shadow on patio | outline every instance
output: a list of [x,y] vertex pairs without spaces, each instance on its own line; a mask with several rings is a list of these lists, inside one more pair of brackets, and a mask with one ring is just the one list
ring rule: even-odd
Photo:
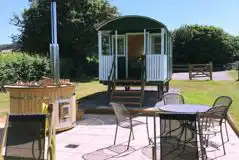
[[[146,159],[152,159],[152,145],[143,146],[139,148],[135,149],[137,148],[130,147],[128,151],[127,149],[127,145],[123,145],[121,144],[119,145],[111,146],[104,148],[99,149],[95,151],[88,153],[82,156],[83,159],[86,160],[101,160],[114,159],[125,158],[131,154],[137,153],[139,154]],[[191,158],[196,156],[191,154],[193,153],[189,152],[188,154],[183,154],[183,156],[180,155],[180,152],[172,152],[171,154],[167,156],[167,159],[165,156],[165,159],[170,160],[191,160],[193,159]],[[157,159],[160,160],[160,145],[158,142],[157,147]],[[168,148],[168,150],[172,150],[172,148]]]
[[94,126],[109,125],[115,125],[116,123],[116,121],[115,116],[111,115],[103,115],[105,116],[99,115],[92,115],[89,114],[85,115],[83,120],[79,121],[77,121],[77,125],[90,126]]

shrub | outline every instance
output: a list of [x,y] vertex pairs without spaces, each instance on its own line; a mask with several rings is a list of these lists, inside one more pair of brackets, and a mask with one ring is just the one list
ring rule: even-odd
[[38,55],[32,55],[24,53],[18,52],[14,52],[16,53],[1,53],[0,56],[0,86],[2,89],[4,85],[9,84],[15,83],[18,80],[25,81],[29,81],[38,80],[43,76],[48,76],[50,71],[49,62],[49,61],[46,57],[42,57]]
[[233,62],[233,57],[236,53],[238,49],[239,38],[237,38],[227,33],[222,29],[217,27],[212,26],[190,25],[186,25],[177,29],[172,32],[173,46],[173,57],[174,63],[207,63],[211,61],[215,64],[224,64]]

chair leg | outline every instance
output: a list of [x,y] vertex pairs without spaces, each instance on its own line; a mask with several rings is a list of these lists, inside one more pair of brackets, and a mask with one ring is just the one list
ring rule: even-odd
[[132,137],[134,141],[134,135],[133,126],[132,128]]
[[[169,121],[169,128],[171,132],[171,121]],[[171,133],[170,131],[170,135],[171,137]],[[165,129],[166,129],[166,128],[165,127]]]
[[209,137],[211,135],[207,135],[206,138],[206,147],[208,147]]
[[206,147],[204,147],[204,141],[203,143],[204,139],[203,135],[199,135],[200,137],[200,142],[201,152],[202,160],[207,160],[207,156]]
[[220,131],[222,143],[224,154],[225,155],[226,155],[224,143],[222,131],[222,126],[220,126]]
[[225,127],[227,138],[227,143],[229,141],[229,137],[227,128],[226,119],[225,121]]
[[116,128],[114,141],[114,146],[116,143],[117,133],[118,129],[118,125],[116,125]]
[[146,127],[147,133],[149,144],[150,145],[151,144],[150,141],[149,133],[148,122],[148,116],[146,116]]
[[130,132],[128,142],[127,151],[129,148],[129,147],[131,139],[132,128],[130,128]]
[[187,136],[187,128],[185,128],[184,131],[184,138],[183,151],[184,153],[186,144],[187,140],[186,142]]

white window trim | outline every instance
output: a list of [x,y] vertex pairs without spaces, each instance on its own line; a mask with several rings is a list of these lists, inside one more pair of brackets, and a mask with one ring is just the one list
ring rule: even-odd
[[[158,53],[152,53],[152,37],[155,36],[159,36],[161,39],[161,33],[150,33],[149,46],[149,53],[155,55],[160,55],[161,53],[162,52]],[[162,39],[161,40],[162,42]],[[161,42],[160,41],[160,43],[161,43]]]
[[[124,49],[122,50],[124,50],[124,54],[122,55],[120,55],[119,52],[117,56],[120,57],[125,57],[126,55],[126,51],[125,53],[126,48],[125,41],[125,35],[123,34],[119,34],[121,35],[117,35],[117,39],[122,38],[123,38]],[[112,55],[114,52],[114,48],[115,44],[114,46],[115,42],[114,40],[115,36],[116,35],[112,35],[111,37],[112,45],[113,43],[112,48]]]

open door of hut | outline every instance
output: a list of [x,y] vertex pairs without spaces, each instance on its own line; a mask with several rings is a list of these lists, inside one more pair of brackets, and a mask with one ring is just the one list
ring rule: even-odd
[[136,80],[141,79],[142,60],[142,56],[144,52],[144,37],[143,33],[138,33],[140,34],[128,34],[127,39],[127,44],[128,68],[128,79],[132,79]]
[[126,79],[126,60],[125,39],[125,35],[117,35],[117,50],[116,52],[115,36],[114,34],[112,40],[113,53],[116,53],[117,52],[116,56],[117,64],[116,63],[117,67],[117,79],[122,80]]

